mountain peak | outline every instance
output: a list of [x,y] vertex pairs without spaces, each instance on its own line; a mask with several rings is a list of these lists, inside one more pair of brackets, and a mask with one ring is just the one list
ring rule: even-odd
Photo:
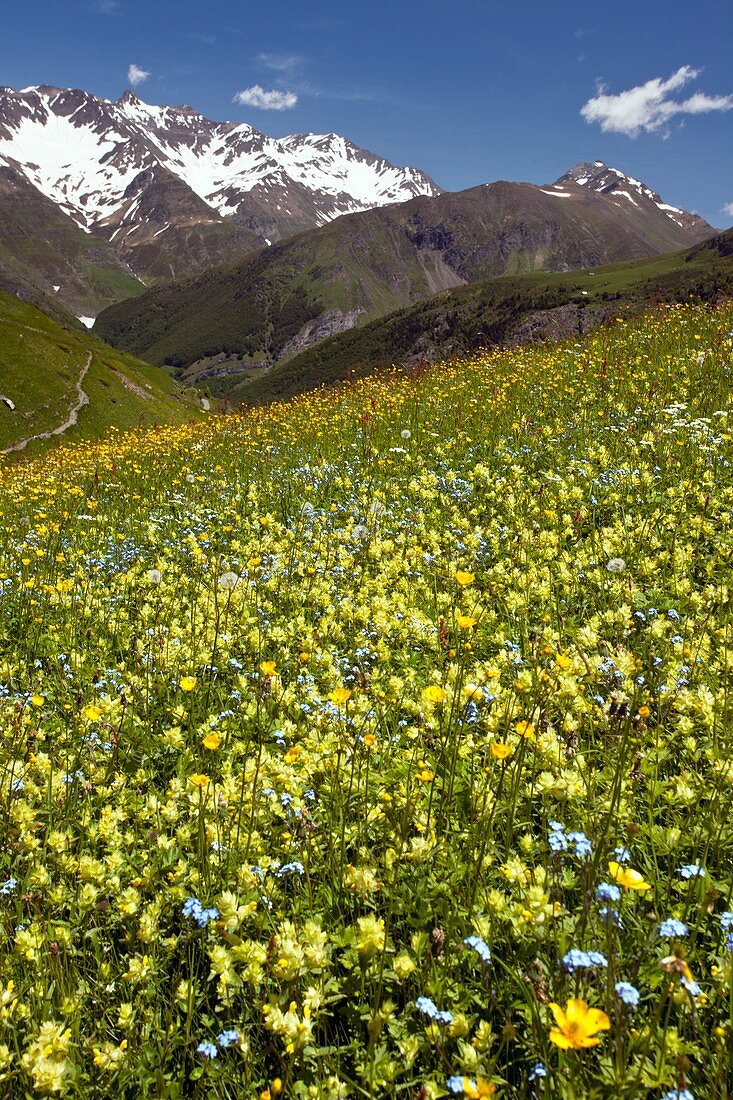
[[28,182],[88,232],[106,237],[117,246],[158,249],[173,225],[231,222],[232,229],[244,227],[266,243],[325,223],[341,215],[442,191],[423,173],[411,167],[397,167],[339,136],[272,138],[244,123],[211,121],[187,105],[149,105],[128,87],[115,103],[82,91],[41,85],[22,93],[9,90],[0,95],[0,164],[10,157]]
[[659,194],[642,182],[616,168],[607,165],[601,160],[592,162],[580,162],[561,176],[555,182],[555,186],[565,186],[572,184],[605,195],[614,200],[623,200],[641,208],[648,208],[651,203],[681,228],[707,230],[711,228],[698,216],[664,202]]

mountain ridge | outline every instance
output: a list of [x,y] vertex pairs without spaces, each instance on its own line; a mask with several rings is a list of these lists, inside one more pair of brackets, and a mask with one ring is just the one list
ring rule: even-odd
[[343,213],[367,209],[420,194],[439,194],[441,189],[419,169],[400,168],[337,135],[293,135],[275,140],[245,123],[211,121],[190,107],[150,106],[129,90],[116,103],[79,90],[40,85],[18,91],[0,87],[0,166],[11,167],[86,232],[108,242],[136,275],[144,280],[175,277],[262,247],[287,235],[325,223]]
[[336,335],[265,371],[241,375],[239,383],[228,387],[212,382],[213,391],[225,393],[231,401],[257,402],[286,399],[305,390],[362,376],[396,364],[408,370],[498,344],[513,347],[549,339],[562,340],[580,336],[599,325],[635,311],[694,300],[707,301],[733,296],[733,229],[728,229],[682,252],[598,268],[594,272],[538,273],[518,277],[506,276],[458,287],[372,322],[356,330]]
[[407,202],[343,216],[326,225],[280,242],[237,263],[216,268],[187,280],[155,288],[134,301],[108,307],[98,318],[96,330],[104,339],[155,362],[183,369],[202,363],[198,378],[205,379],[207,370],[239,372],[249,364],[273,363],[334,332],[358,326],[451,287],[499,275],[516,275],[535,270],[563,271],[652,256],[690,246],[715,232],[707,223],[682,226],[643,194],[633,203],[573,183],[544,185],[499,181],[463,191],[416,197]]

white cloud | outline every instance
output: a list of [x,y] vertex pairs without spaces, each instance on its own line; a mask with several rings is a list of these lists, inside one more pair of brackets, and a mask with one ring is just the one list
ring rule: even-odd
[[132,63],[128,69],[128,81],[134,88],[146,80],[151,76],[151,73]]
[[642,130],[652,133],[665,131],[668,123],[673,117],[683,114],[693,115],[715,111],[726,111],[733,108],[733,95],[713,96],[698,92],[685,99],[673,99],[671,94],[698,77],[700,71],[686,65],[681,67],[667,79],[654,78],[643,84],[614,95],[608,94],[604,86],[600,86],[597,94],[584,105],[580,113],[588,123],[599,123],[603,131],[619,133],[635,138]]
[[254,85],[237,93],[234,97],[234,101],[244,105],[260,109],[281,111],[295,107],[298,101],[297,95],[289,91],[272,90],[266,91],[259,85]]
[[733,217],[733,202],[724,204],[722,208],[722,212],[728,216]]

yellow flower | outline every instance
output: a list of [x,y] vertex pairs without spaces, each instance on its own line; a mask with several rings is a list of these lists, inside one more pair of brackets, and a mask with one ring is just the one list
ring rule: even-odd
[[502,761],[511,756],[514,750],[510,745],[500,742],[492,742],[490,746],[490,750],[493,757],[497,760]]
[[190,778],[190,782],[195,786],[199,788],[203,788],[208,785],[209,781],[209,777],[204,774],[196,773],[198,774],[193,774]]
[[384,920],[371,914],[358,918],[358,928],[357,949],[360,959],[368,961],[384,950],[386,941],[385,924]]
[[644,719],[648,718],[650,716],[651,712],[649,707],[644,705],[639,708],[638,712],[638,716]]
[[431,770],[425,767],[423,767],[417,774],[416,778],[422,782],[431,782],[435,777],[435,773]]
[[376,736],[372,734],[366,734],[363,739],[364,746],[370,747],[374,746],[377,740]]
[[478,619],[474,617],[465,615],[457,611],[455,618],[456,618],[456,623],[460,629],[470,629],[477,623]]
[[444,689],[436,685],[429,685],[422,691],[422,698],[428,702],[439,704],[444,702],[446,697],[446,693]]
[[647,883],[640,872],[625,866],[615,861],[609,862],[609,871],[612,876],[620,886],[626,890],[645,891],[651,889],[651,884]]
[[34,694],[31,699],[32,705],[39,708],[43,706],[45,702],[45,698],[39,694]]
[[197,684],[197,677],[195,676],[188,675],[181,678],[179,685],[180,689],[185,692],[192,692],[195,688]]
[[82,715],[86,720],[91,722],[98,721],[102,714],[102,710],[96,704],[90,703],[83,708]]
[[276,672],[276,661],[262,661],[259,667],[262,674],[266,676],[274,676]]
[[519,736],[527,740],[534,740],[536,733],[536,728],[532,723],[526,720],[521,720],[516,723],[514,729]]
[[217,732],[213,732],[202,739],[202,745],[207,749],[213,751],[217,750],[220,746],[222,742],[221,736]]
[[474,683],[467,683],[462,690],[462,694],[468,699],[473,700],[477,700],[481,699],[483,695],[482,688],[478,685]]
[[472,1100],[482,1100],[482,1098],[490,1098],[495,1096],[496,1092],[496,1086],[491,1082],[485,1079],[480,1078],[475,1082],[471,1079],[464,1076],[462,1082],[464,1095]]
[[610,1021],[606,1013],[598,1009],[590,1008],[585,1001],[577,999],[569,999],[565,1011],[556,1003],[549,1003],[557,1027],[550,1030],[549,1037],[552,1042],[563,1049],[583,1049],[598,1045],[601,1041],[596,1036],[599,1031],[610,1029]]
[[457,570],[455,573],[455,578],[458,584],[463,587],[472,584],[475,579],[475,575],[467,571]]
[[560,669],[566,670],[572,667],[572,658],[565,654],[558,653],[556,656],[556,664]]
[[338,705],[340,705],[348,701],[351,696],[351,691],[344,687],[340,687],[333,690],[328,697],[331,701]]

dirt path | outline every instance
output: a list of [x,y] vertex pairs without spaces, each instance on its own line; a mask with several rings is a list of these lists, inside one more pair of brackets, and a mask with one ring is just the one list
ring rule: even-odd
[[83,389],[83,383],[92,361],[93,353],[89,352],[85,364],[75,385],[76,398],[67,418],[62,424],[50,430],[26,437],[11,446],[0,451],[0,454],[5,454],[22,451],[31,441],[46,439],[63,434],[70,428],[76,425],[80,410],[90,402],[88,396]]

